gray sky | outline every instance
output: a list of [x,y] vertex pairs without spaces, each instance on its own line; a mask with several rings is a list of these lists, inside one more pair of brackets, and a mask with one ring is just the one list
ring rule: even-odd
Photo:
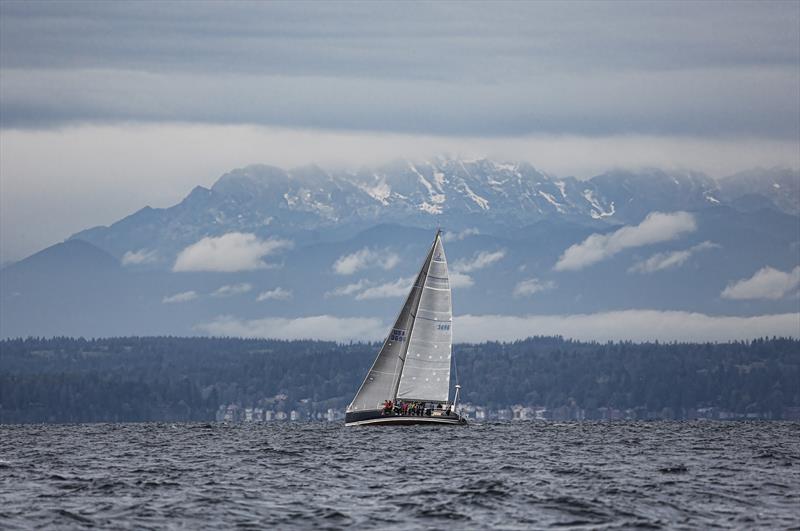
[[0,244],[1,260],[17,259],[89,225],[111,222],[145,204],[164,206],[179,199],[195,184],[209,184],[224,170],[256,162],[290,165],[308,163],[364,164],[392,158],[430,156],[436,151],[527,160],[549,172],[589,176],[614,166],[656,165],[693,167],[717,176],[755,165],[800,165],[800,2],[446,3],[90,3],[0,2]]

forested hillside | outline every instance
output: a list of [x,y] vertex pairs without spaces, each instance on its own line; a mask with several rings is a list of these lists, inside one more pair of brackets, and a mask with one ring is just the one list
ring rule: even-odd
[[[374,344],[341,345],[328,342],[213,338],[131,337],[90,340],[67,338],[7,340],[0,342],[0,423],[37,422],[87,422],[169,420],[213,420],[220,405],[299,407],[311,412],[345,407],[358,387],[379,346]],[[741,414],[758,413],[780,419],[788,409],[800,407],[800,341],[789,339],[768,339],[720,344],[584,343],[554,338],[532,338],[522,342],[455,345],[458,377],[464,401],[496,409],[518,404],[551,408],[578,407],[590,412],[602,408],[634,409],[652,411],[671,410],[678,419],[692,408],[716,407]]]

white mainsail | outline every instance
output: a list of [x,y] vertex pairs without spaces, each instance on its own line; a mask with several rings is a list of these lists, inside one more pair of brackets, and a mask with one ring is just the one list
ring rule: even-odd
[[451,293],[446,259],[440,237],[437,235],[419,303],[415,315],[415,320],[408,346],[397,395],[400,399],[447,402],[449,396],[452,338],[452,316]]
[[450,362],[452,346],[452,313],[449,281],[446,261],[439,231],[399,314],[377,357],[360,388],[347,410],[352,411],[380,409],[386,399],[397,399],[447,402],[449,394]]

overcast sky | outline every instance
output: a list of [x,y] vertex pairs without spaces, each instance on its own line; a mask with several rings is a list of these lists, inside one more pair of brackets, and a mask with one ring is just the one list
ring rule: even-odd
[[177,201],[196,184],[207,185],[230,168],[258,162],[288,166],[306,163],[357,165],[401,157],[419,158],[441,153],[526,160],[551,173],[587,177],[614,166],[675,166],[695,168],[719,176],[756,165],[800,167],[800,2],[452,3],[132,3],[2,2],[0,9],[0,261],[15,260],[93,224],[109,223],[144,205],[165,206]]

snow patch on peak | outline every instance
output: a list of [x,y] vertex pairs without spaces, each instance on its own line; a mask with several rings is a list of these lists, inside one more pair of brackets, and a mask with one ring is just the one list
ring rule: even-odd
[[385,180],[381,179],[375,186],[368,186],[364,185],[359,188],[371,197],[385,206],[389,204],[387,200],[391,194],[391,187]]
[[438,171],[434,171],[433,175],[434,179],[435,182],[439,190],[442,191],[445,183],[445,174],[442,172]]
[[558,188],[563,199],[566,199],[566,195],[565,190],[566,185],[564,181],[555,181],[554,183],[557,188]]
[[601,219],[605,217],[609,217],[615,215],[615,205],[613,200],[610,205],[610,210],[606,212],[602,211],[591,210],[590,214],[593,219]]
[[464,190],[468,197],[479,206],[482,210],[489,210],[489,201],[473,192],[471,188],[465,183],[463,183]]
[[546,192],[539,190],[538,194],[554,206],[559,213],[563,213],[564,212],[561,204],[556,201],[554,197],[550,194]]
[[583,196],[592,207],[590,214],[593,219],[599,219],[612,216],[615,214],[615,205],[613,201],[611,202],[609,211],[605,211],[598,201],[594,196],[592,191],[586,188],[583,192]]
[[[444,203],[446,199],[445,195],[437,192],[434,188],[432,184],[421,174],[413,164],[409,163],[409,167],[417,176],[420,183],[425,187],[432,202],[438,204]],[[441,187],[438,189],[441,190]]]
[[438,204],[434,205],[427,202],[424,202],[419,205],[420,210],[429,214],[436,215],[442,213],[442,207]]

